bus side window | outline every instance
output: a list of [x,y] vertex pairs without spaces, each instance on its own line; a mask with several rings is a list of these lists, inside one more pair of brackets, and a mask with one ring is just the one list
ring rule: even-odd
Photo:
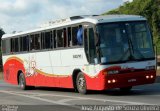
[[11,53],[15,52],[15,39],[13,38],[11,38],[11,46],[10,50],[11,48]]
[[35,41],[34,45],[36,50],[39,50],[40,48],[40,34],[36,34],[35,37]]
[[63,46],[66,47],[67,47],[67,39],[66,28],[63,28],[63,44],[64,42]]
[[24,37],[23,38],[23,51],[29,51],[29,36],[28,35]]
[[34,50],[34,35],[30,35],[30,50]]
[[64,41],[63,29],[59,29],[61,30],[57,30],[57,47],[63,47],[63,41],[64,43],[63,39]]
[[51,47],[51,32],[45,32],[44,43],[44,49],[50,49]]
[[77,32],[76,38],[77,40],[77,44],[81,46],[82,44],[83,46],[83,29],[82,25],[79,25]]
[[72,44],[73,46],[77,45],[77,38],[78,26],[74,27],[72,27]]
[[56,38],[56,30],[54,30],[53,33],[53,43],[55,49],[57,45]]
[[7,50],[6,47],[6,40],[2,40],[2,53],[4,54],[8,53],[5,51]]
[[44,49],[44,32],[41,32],[41,49]]
[[88,62],[89,60],[89,46],[88,48],[89,39],[87,31],[87,29],[84,29],[84,46],[87,58]]
[[90,59],[90,63],[94,63],[94,58],[96,58],[96,54],[95,43],[95,38],[94,40],[95,36],[94,38],[94,32],[93,28],[89,28],[89,51]]
[[15,38],[15,52],[19,52],[19,38]]
[[54,32],[50,31],[50,47],[52,50],[53,46],[53,33]]
[[68,40],[67,38],[68,43],[68,47],[70,47],[72,45],[71,38],[71,27],[69,27],[67,28],[68,36]]
[[30,49],[33,50],[39,50],[40,48],[40,35],[38,34],[34,34],[36,35],[31,35],[30,40],[30,47],[31,45]]
[[5,54],[9,54],[10,52],[11,47],[10,46],[10,39],[4,39],[6,40],[2,40],[2,53]]
[[95,43],[94,36],[94,32],[93,28],[89,28],[84,30],[84,35],[85,49],[86,55],[89,62],[90,63],[94,63],[94,58],[96,58]]

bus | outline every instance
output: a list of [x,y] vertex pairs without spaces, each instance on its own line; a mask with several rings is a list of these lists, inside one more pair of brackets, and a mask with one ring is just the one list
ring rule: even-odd
[[[3,68],[4,80],[9,83],[20,86],[20,88],[25,90],[30,87],[49,87],[70,88],[82,94],[86,94],[88,90],[98,90],[100,91],[109,89],[118,88],[123,91],[130,91],[133,86],[148,84],[154,83],[156,76],[156,60],[152,36],[149,26],[145,17],[134,15],[108,15],[104,16],[92,15],[84,16],[74,16],[67,19],[63,19],[55,21],[50,21],[37,29],[11,34],[7,34],[2,37],[2,48]],[[81,25],[81,32],[79,34],[81,38],[82,44],[78,44],[78,33]]]

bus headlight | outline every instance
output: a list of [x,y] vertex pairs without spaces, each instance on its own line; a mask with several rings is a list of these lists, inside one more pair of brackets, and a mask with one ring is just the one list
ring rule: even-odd
[[108,80],[108,83],[111,83],[111,80]]
[[116,80],[114,79],[110,80],[108,80],[109,85],[111,83],[116,83]]
[[151,76],[147,75],[146,78],[147,79],[153,79],[155,77],[153,75],[149,75]]
[[153,75],[151,75],[150,78],[153,78]]
[[115,83],[117,81],[114,79],[113,78],[112,83]]
[[149,79],[149,76],[146,76],[146,79]]

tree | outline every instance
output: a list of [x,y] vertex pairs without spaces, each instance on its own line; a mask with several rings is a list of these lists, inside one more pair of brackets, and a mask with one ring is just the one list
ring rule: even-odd
[[[5,33],[1,27],[0,30],[0,39],[1,41],[1,39],[3,35],[4,33],[5,35]],[[1,42],[0,42],[0,46],[1,46]]]
[[118,8],[105,13],[102,15],[109,14],[123,14],[140,15],[146,17],[151,28],[153,36],[154,43],[157,45],[158,50],[158,54],[160,54],[160,0],[133,0],[133,2],[126,2],[121,6]]

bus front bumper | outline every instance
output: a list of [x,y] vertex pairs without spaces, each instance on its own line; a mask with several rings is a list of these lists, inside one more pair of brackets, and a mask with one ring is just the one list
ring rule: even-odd
[[146,71],[136,72],[131,73],[117,74],[106,75],[105,82],[105,86],[104,90],[105,89],[120,88],[132,86],[134,86],[148,84],[154,83],[156,78],[156,71],[154,70],[150,71]]

